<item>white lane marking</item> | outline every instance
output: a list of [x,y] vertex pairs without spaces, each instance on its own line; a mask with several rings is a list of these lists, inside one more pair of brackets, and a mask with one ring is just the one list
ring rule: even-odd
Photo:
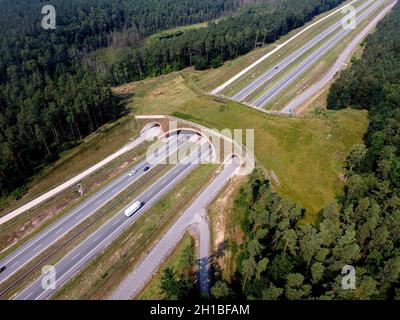
[[112,226],[113,226],[117,225],[120,221],[120,219],[119,219],[113,223]]
[[80,214],[74,218],[76,219],[74,220],[80,220],[83,215],[83,214],[84,213]]
[[60,228],[59,230],[55,232],[56,235],[61,233],[64,229],[65,228]]
[[92,242],[94,243],[98,241],[101,236],[102,235],[98,235]]
[[79,252],[73,256],[72,259],[73,260],[75,260],[80,254],[80,252]]
[[27,296],[24,298],[24,300],[28,300],[30,296],[31,297],[33,294],[33,292],[31,293]]
[[15,262],[9,267],[12,268],[17,264],[20,262],[18,261]]

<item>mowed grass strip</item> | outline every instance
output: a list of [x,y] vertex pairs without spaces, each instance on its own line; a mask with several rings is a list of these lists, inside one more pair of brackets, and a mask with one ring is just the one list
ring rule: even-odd
[[[201,29],[206,28],[211,21],[210,22],[206,21],[207,22],[202,22],[195,24],[188,25],[176,27],[161,31],[150,36],[146,38],[146,44],[149,44],[155,41],[164,39],[169,38],[177,37],[180,36],[189,31]],[[218,22],[219,19],[215,19],[217,20],[213,20],[213,22]]]
[[341,192],[343,184],[340,177],[343,172],[343,163],[352,146],[361,142],[368,124],[366,112],[353,110],[330,111],[320,115],[307,118],[290,118],[271,116],[259,112],[233,102],[224,102],[201,94],[192,90],[185,80],[190,81],[200,75],[196,72],[186,69],[184,79],[179,72],[151,80],[132,83],[115,89],[116,93],[123,92],[126,97],[129,92],[135,93],[126,99],[134,114],[169,114],[204,125],[210,128],[223,129],[254,129],[255,137],[255,155],[260,164],[268,171],[273,171],[280,180],[280,185],[274,186],[281,195],[290,197],[306,209],[308,213],[308,219],[313,220],[317,212],[326,205],[334,200]]

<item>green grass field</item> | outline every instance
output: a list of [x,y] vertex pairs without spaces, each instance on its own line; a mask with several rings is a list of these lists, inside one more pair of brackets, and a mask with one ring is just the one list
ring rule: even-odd
[[146,43],[150,43],[156,40],[175,37],[183,34],[188,31],[200,29],[205,28],[207,27],[209,22],[204,22],[196,24],[183,26],[182,26],[165,30],[161,31],[150,36],[146,39]]
[[135,114],[172,114],[201,124],[211,128],[222,129],[226,128],[255,129],[255,155],[260,164],[268,171],[273,170],[281,182],[281,186],[275,186],[282,195],[290,197],[307,209],[311,220],[323,206],[335,199],[343,185],[339,177],[343,173],[342,164],[351,147],[355,144],[360,143],[367,126],[367,113],[362,111],[346,110],[335,112],[326,112],[321,115],[308,118],[288,118],[269,116],[235,103],[225,103],[200,94],[193,90],[189,84],[201,82],[202,73],[186,70],[184,79],[178,72],[156,79],[132,83],[115,89],[115,93],[133,93],[126,101]]

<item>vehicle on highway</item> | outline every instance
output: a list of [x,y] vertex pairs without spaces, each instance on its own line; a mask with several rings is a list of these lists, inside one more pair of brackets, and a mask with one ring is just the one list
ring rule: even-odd
[[132,176],[137,173],[137,172],[136,168],[135,170],[130,171],[128,175],[131,177]]
[[125,210],[125,215],[128,217],[130,217],[136,213],[143,205],[143,203],[139,201],[136,202]]
[[145,172],[149,170],[150,168],[151,167],[147,166],[142,170]]
[[6,266],[2,266],[1,268],[0,266],[0,273],[2,273],[6,268]]

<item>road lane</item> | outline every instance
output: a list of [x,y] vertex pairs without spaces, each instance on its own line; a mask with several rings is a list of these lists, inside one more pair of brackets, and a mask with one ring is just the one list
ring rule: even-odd
[[236,156],[231,162],[225,165],[223,170],[192,203],[189,207],[153,248],[143,261],[122,281],[114,293],[110,297],[111,300],[127,300],[137,295],[142,289],[156,271],[161,265],[164,260],[173,250],[182,238],[187,228],[192,222],[195,215],[202,211],[215,197],[240,166],[239,160]]
[[[167,155],[173,153],[185,144],[188,135],[182,135],[182,140],[176,136],[172,136],[165,145],[156,150],[153,155],[142,161],[138,164],[130,168],[124,173],[109,184],[98,191],[80,204],[74,209],[43,230],[0,262],[0,266],[6,266],[6,268],[0,275],[0,283],[5,281],[42,252],[47,249],[57,241],[91,216],[119,194],[134,183],[166,158]],[[127,174],[131,171],[137,171],[131,177]],[[144,169],[148,167],[150,169],[145,172]]]
[[[48,298],[88,263],[104,250],[115,240],[136,220],[158,201],[201,162],[198,161],[199,155],[197,150],[184,159],[189,161],[177,165],[111,219],[70,252],[54,266],[57,273],[56,282],[56,289],[42,287],[42,280],[46,277],[42,276],[15,297],[16,300],[42,300]],[[144,203],[143,207],[130,218],[125,217],[125,209],[137,201]],[[208,144],[202,144],[201,157],[207,157],[210,149]]]

